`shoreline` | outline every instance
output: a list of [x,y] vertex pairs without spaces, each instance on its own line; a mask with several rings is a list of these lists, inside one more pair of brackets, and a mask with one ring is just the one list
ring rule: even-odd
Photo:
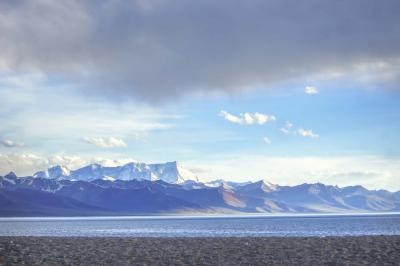
[[375,265],[399,265],[400,257],[400,235],[390,236],[357,236],[313,237],[161,237],[22,237],[0,236],[0,265],[56,265],[60,264],[87,265],[99,264],[104,265],[126,264],[135,265],[256,265],[264,264],[275,265],[340,265],[347,264],[358,265],[362,264]]

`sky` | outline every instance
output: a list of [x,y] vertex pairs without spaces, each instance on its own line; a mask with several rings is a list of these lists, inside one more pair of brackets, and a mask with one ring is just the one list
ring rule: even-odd
[[372,189],[400,190],[400,28],[399,1],[316,1],[240,1],[234,5],[229,1],[146,1],[77,1],[21,0],[22,1],[0,1],[0,175],[13,171],[20,175],[29,175],[53,165],[62,164],[74,169],[96,161],[105,165],[120,165],[134,160],[148,163],[176,161],[205,180],[222,179],[241,181],[265,179],[273,183],[288,185],[315,182],[342,186],[359,184]]

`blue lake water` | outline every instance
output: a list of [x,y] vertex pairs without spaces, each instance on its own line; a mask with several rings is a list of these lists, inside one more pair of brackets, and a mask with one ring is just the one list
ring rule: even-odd
[[292,215],[218,216],[204,216],[200,217],[188,216],[158,216],[136,217],[76,217],[46,218],[0,218],[0,236],[105,236],[158,237],[195,237],[218,236],[334,236],[383,235],[400,235],[400,213],[394,214],[368,214],[346,215]]

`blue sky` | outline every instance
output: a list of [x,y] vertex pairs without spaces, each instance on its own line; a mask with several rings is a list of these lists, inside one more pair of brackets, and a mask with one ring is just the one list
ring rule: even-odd
[[[85,95],[62,82],[54,82],[41,75],[3,75],[0,90],[7,99],[2,105],[0,114],[3,122],[0,129],[2,140],[12,141],[14,145],[4,145],[0,148],[3,159],[1,165],[3,174],[12,170],[24,175],[56,163],[63,163],[75,168],[95,160],[121,160],[116,164],[134,160],[149,162],[160,162],[176,160],[205,179],[224,178],[238,181],[264,179],[283,184],[293,184],[305,182],[322,182],[342,185],[360,183],[373,188],[397,189],[398,183],[396,176],[399,172],[399,159],[400,107],[398,103],[399,95],[398,90],[383,90],[378,88],[349,86],[334,81],[330,83],[296,85],[271,89],[257,88],[234,94],[194,95],[157,105],[144,103],[133,99],[112,101],[100,96]],[[221,115],[221,110],[239,118],[246,112],[250,114],[258,113],[275,117],[262,124],[233,123]],[[124,145],[93,142],[87,140],[100,139],[106,142],[110,137],[121,140]],[[305,87],[313,85],[319,93],[311,94],[305,93]],[[311,130],[315,137],[298,134],[300,129]],[[6,155],[14,155],[14,162],[6,163]]]
[[149,162],[177,161],[206,180],[221,178],[238,181],[266,179],[274,183],[294,185],[305,182],[320,182],[342,186],[360,184],[370,188],[400,190],[400,31],[399,1],[391,0],[377,4],[375,0],[335,1],[324,3],[316,0],[298,1],[243,1],[233,5],[229,0],[192,2],[176,0],[169,2],[154,0],[114,1],[110,2],[26,0],[22,1],[1,1],[0,6],[0,105],[0,175],[12,171],[23,176],[59,163],[76,168],[92,162],[114,165],[134,160]]

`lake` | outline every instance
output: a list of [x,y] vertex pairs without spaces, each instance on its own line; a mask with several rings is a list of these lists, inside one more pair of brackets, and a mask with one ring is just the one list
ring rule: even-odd
[[400,213],[392,214],[314,215],[264,215],[242,216],[140,216],[118,217],[56,217],[33,218],[29,217],[23,218],[0,218],[0,236],[70,236],[107,237],[111,236],[126,237],[183,237],[252,236],[256,237],[277,236],[348,236],[371,235],[400,235]]

